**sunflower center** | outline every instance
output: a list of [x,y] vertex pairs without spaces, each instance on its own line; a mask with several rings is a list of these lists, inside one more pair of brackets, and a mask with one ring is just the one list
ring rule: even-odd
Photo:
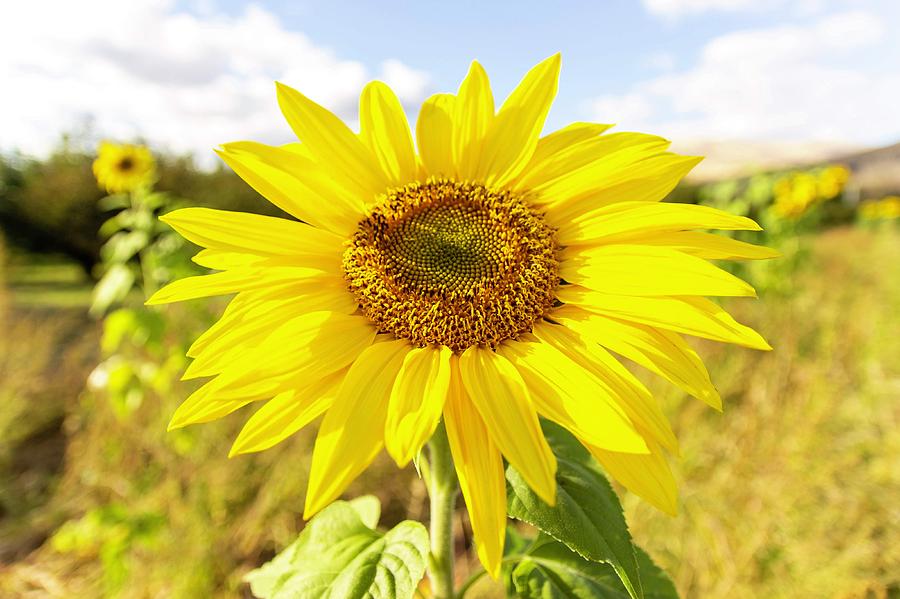
[[443,344],[458,352],[477,344],[494,345],[528,331],[552,304],[558,280],[554,230],[518,196],[509,192],[495,192],[477,184],[432,180],[425,183],[415,183],[387,191],[370,215],[361,222],[343,257],[345,277],[363,312],[384,331],[419,345]]
[[125,157],[120,160],[118,164],[119,170],[124,171],[129,171],[134,167],[134,163],[133,159],[129,157]]

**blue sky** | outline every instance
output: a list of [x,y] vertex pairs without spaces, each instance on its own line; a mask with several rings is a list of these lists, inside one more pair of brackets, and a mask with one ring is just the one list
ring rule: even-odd
[[[489,71],[498,96],[504,96],[532,64],[557,51],[562,52],[564,60],[560,94],[550,121],[557,126],[578,118],[589,118],[586,99],[627,93],[632,86],[668,71],[691,68],[709,42],[730,32],[763,31],[792,26],[802,28],[829,16],[868,14],[896,29],[900,24],[900,2],[861,0],[838,1],[716,0],[631,1],[617,0],[548,3],[536,1],[510,2],[436,2],[432,1],[336,2],[316,0],[304,2],[263,2],[259,4],[280,16],[288,27],[302,31],[316,43],[374,67],[386,59],[399,58],[412,67],[429,72],[437,90],[454,90],[470,59],[478,59]],[[885,76],[900,69],[900,43],[890,38],[883,43],[863,45],[858,50],[828,57],[828,64]],[[239,16],[247,3],[230,0],[216,5],[221,9]],[[900,132],[896,123],[885,128],[885,136],[868,136],[874,143],[889,141]]]
[[497,98],[503,98],[528,68],[555,51],[564,54],[560,92],[547,126],[554,129],[574,120],[596,120],[688,140],[824,141],[874,146],[900,140],[900,121],[894,108],[900,93],[900,3],[892,0],[615,0],[588,2],[449,2],[388,0],[380,2],[189,0],[86,0],[76,3],[35,0],[8,8],[0,26],[0,76],[14,92],[0,99],[0,150],[19,148],[38,154],[46,151],[62,133],[88,125],[96,136],[142,139],[175,150],[208,155],[210,146],[242,137],[277,143],[288,136],[273,101],[273,78],[297,87],[353,124],[357,94],[366,81],[378,77],[393,85],[414,119],[416,106],[430,93],[455,90],[471,59],[479,59],[489,71]]

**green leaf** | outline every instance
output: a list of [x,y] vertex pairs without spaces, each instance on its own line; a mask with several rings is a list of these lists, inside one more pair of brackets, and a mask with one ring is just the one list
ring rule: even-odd
[[377,497],[370,495],[366,495],[353,499],[349,503],[356,511],[365,525],[371,529],[375,529],[380,518],[380,502]]
[[[588,561],[570,550],[564,545],[546,536],[541,536],[514,569],[512,575],[512,584],[516,596],[526,599],[629,599],[629,593],[612,567],[607,564]],[[636,549],[640,578],[646,599],[677,599],[677,593],[672,583],[642,550]]]
[[114,194],[112,195],[106,196],[100,199],[97,204],[98,208],[101,212],[105,212],[127,208],[130,202],[128,196],[123,194]]
[[110,306],[126,297],[134,284],[135,278],[133,271],[126,264],[112,264],[94,288],[90,313],[97,315],[105,313]]
[[532,525],[562,543],[587,560],[607,563],[615,570],[631,597],[637,599],[643,596],[638,574],[638,567],[635,552],[618,497],[587,450],[570,434],[559,426],[549,422],[543,422],[544,432],[558,461],[557,480],[557,501],[555,506],[548,506],[531,490],[520,473],[510,466],[506,470],[509,515]]
[[147,234],[144,231],[116,232],[101,248],[101,258],[106,262],[123,263],[127,261],[137,254],[149,244],[150,240]]
[[666,573],[654,563],[652,559],[644,550],[637,546],[634,546],[639,568],[641,585],[643,589],[645,598],[650,599],[678,599],[678,593],[672,581]]
[[98,231],[100,238],[105,239],[110,237],[114,234],[125,229],[132,227],[134,220],[134,210],[130,208],[126,208],[117,213],[105,221],[100,227]]
[[354,502],[336,501],[311,520],[295,541],[271,561],[246,576],[254,594],[263,599],[363,599],[407,599],[413,597],[419,580],[423,577],[429,545],[428,532],[419,522],[403,521],[385,535],[368,526],[377,520],[379,508],[373,509],[373,498],[361,498]]
[[136,346],[155,348],[161,344],[165,331],[165,320],[161,313],[145,309],[120,308],[109,313],[104,320],[101,348],[106,355],[118,351],[126,340]]
[[503,560],[501,564],[501,574],[504,586],[509,596],[513,596],[515,592],[515,588],[513,582],[513,573],[519,562],[514,560],[514,558],[526,554],[528,549],[537,539],[523,534],[513,526],[507,525],[505,533],[505,538],[503,554]]

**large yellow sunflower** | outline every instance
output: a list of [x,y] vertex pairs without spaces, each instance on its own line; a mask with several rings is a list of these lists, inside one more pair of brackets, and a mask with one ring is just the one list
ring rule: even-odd
[[700,159],[669,153],[667,139],[639,133],[603,134],[610,126],[578,122],[541,138],[545,119],[556,92],[561,58],[556,54],[533,68],[497,111],[485,71],[476,61],[456,94],[438,94],[426,100],[418,116],[415,146],[400,101],[384,83],[372,82],[361,93],[359,134],[296,90],[278,84],[278,104],[301,143],[275,147],[253,142],[226,143],[218,154],[248,183],[297,221],[194,207],[175,211],[163,219],[202,250],[194,260],[218,273],[175,281],[148,300],[154,304],[236,292],[221,319],[193,344],[187,377],[214,377],[188,398],[173,417],[172,428],[217,419],[252,402],[265,402],[246,424],[232,448],[232,454],[268,449],[324,413],[314,450],[305,511],[307,518],[334,500],[384,447],[401,467],[411,461],[443,418],[481,561],[496,576],[501,559],[505,524],[504,459],[514,466],[547,503],[555,502],[555,459],[540,429],[539,415],[557,422],[577,436],[615,479],[662,510],[676,512],[676,487],[664,452],[678,453],[677,440],[655,399],[613,354],[639,363],[719,410],[722,403],[699,357],[680,335],[687,334],[767,350],[766,341],[703,296],[753,296],[752,287],[706,260],[771,258],[772,251],[697,229],[760,229],[753,221],[707,207],[659,202]]
[[118,193],[129,192],[152,183],[156,173],[156,163],[149,149],[145,146],[126,144],[116,144],[109,142],[101,142],[97,157],[93,163],[92,168],[98,183],[110,193]]

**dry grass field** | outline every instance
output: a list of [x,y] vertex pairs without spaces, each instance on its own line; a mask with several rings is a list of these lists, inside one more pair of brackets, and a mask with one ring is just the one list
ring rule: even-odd
[[[900,289],[900,231],[841,228],[810,237],[811,258],[794,277],[794,293],[728,302],[737,317],[763,331],[776,350],[766,353],[704,343],[699,347],[727,405],[722,415],[653,381],[682,441],[682,459],[675,469],[682,486],[681,515],[671,519],[626,494],[624,502],[635,539],[671,574],[684,598],[892,598],[900,594]],[[134,410],[123,416],[102,394],[85,389],[84,382],[97,358],[98,326],[76,309],[36,308],[4,291],[0,303],[0,597],[247,597],[240,577],[289,542],[298,529],[312,437],[309,431],[262,455],[227,460],[227,448],[243,417],[166,434],[167,419],[189,385],[148,393]],[[424,515],[425,500],[412,468],[399,472],[384,458],[349,490],[351,494],[375,492],[385,504],[384,524]],[[170,329],[197,327],[195,312],[174,307],[168,311]],[[472,596],[496,596],[487,581]]]

